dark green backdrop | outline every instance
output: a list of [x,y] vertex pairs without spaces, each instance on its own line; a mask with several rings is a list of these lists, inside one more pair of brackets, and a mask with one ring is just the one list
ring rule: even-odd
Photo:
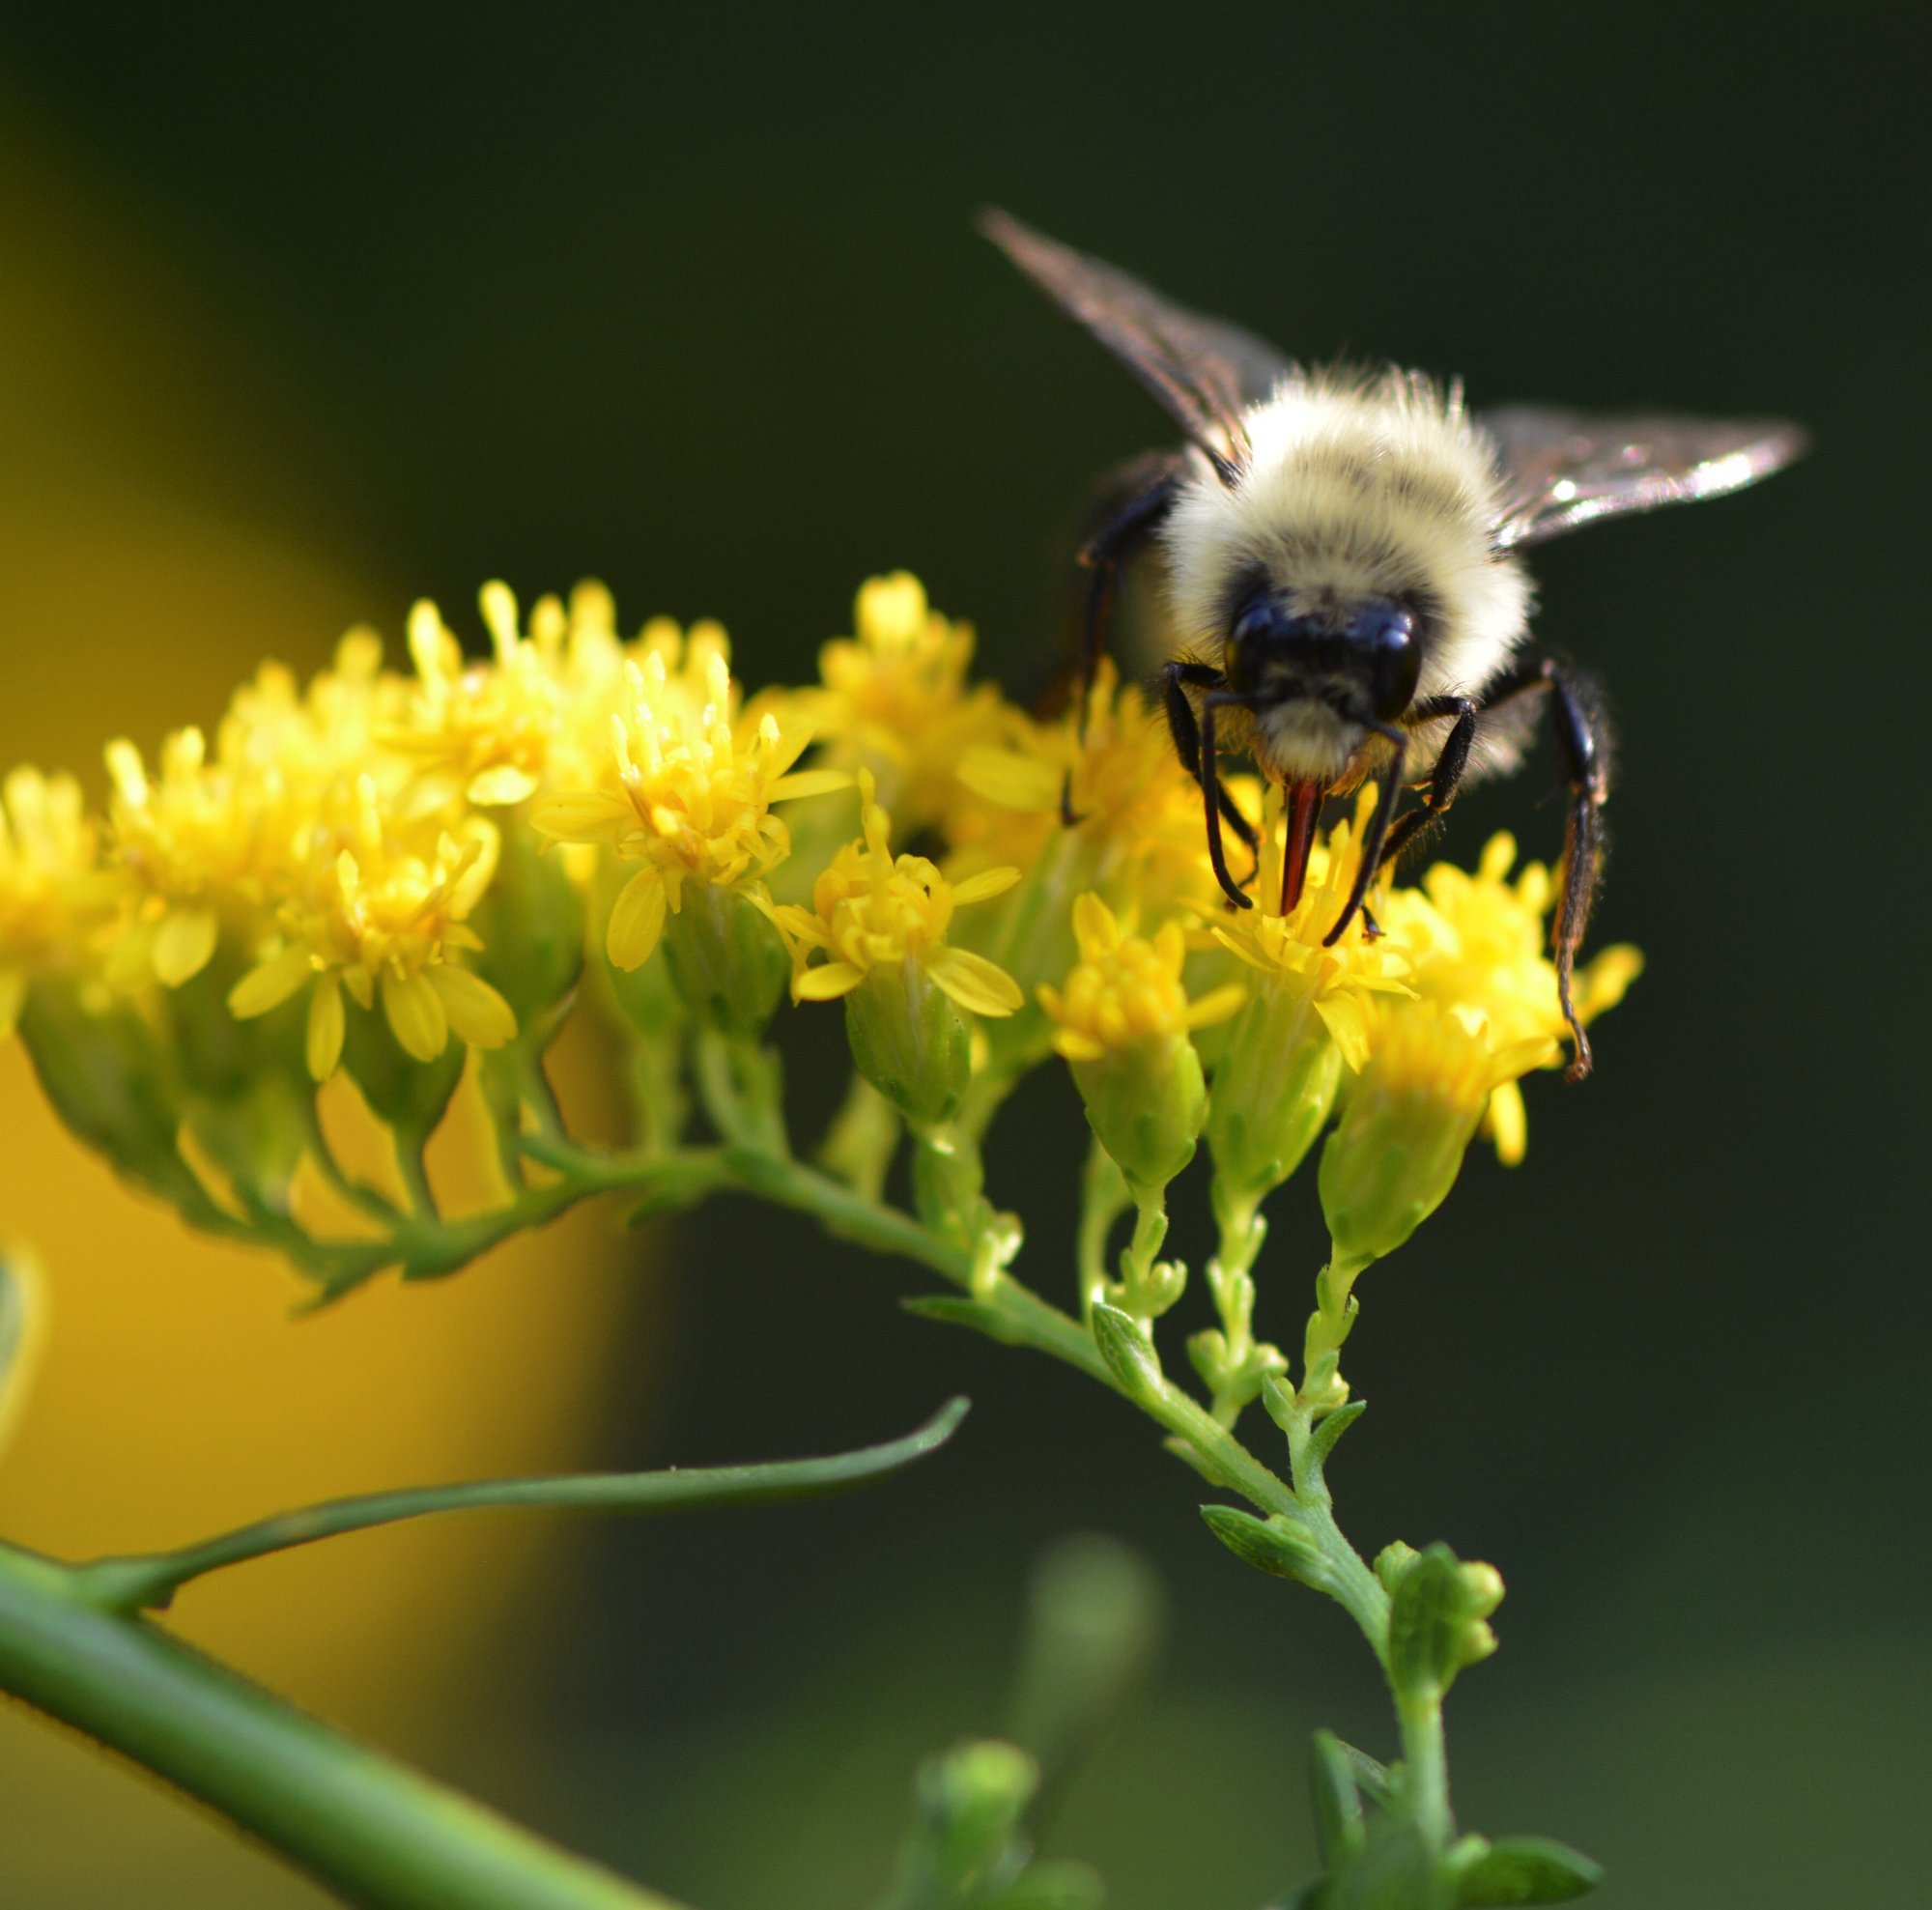
[[[1926,1487],[1928,1303],[1920,1209],[1926,1132],[1918,741],[1925,695],[1925,34],[1907,10],[1440,9],[1158,6],[854,12],[713,9],[14,9],[0,58],[66,135],[189,234],[235,301],[225,379],[292,530],[385,581],[364,612],[392,632],[418,591],[463,607],[491,574],[529,593],[600,573],[626,613],[721,613],[753,674],[804,673],[867,572],[911,564],[1011,681],[1042,681],[1065,618],[1070,533],[1090,475],[1162,437],[1151,407],[969,231],[989,199],[1312,356],[1344,349],[1465,375],[1472,396],[1788,413],[1816,431],[1814,458],[1749,498],[1577,537],[1539,557],[1546,638],[1605,672],[1623,727],[1614,857],[1601,933],[1644,944],[1652,970],[1604,1034],[1592,1085],[1533,1084],[1531,1158],[1513,1176],[1478,1160],[1444,1215],[1368,1283],[1353,1375],[1376,1408],[1338,1465],[1345,1521],[1365,1543],[1440,1537],[1504,1567],[1503,1653],[1459,1691],[1451,1719],[1460,1806],[1477,1826],[1561,1834],[1611,1867],[1605,1906],[1672,1910],[1914,1900],[1931,1866]],[[1069,1807],[1056,1841],[1109,1865],[1122,1910],[1249,1909],[1307,1865],[1300,1752],[1320,1718],[1386,1749],[1379,1697],[1344,1620],[1222,1555],[1196,1525],[1190,1481],[1123,1411],[1065,1374],[899,1316],[899,1279],[734,1205],[689,1223],[671,1285],[676,1358],[649,1397],[619,1403],[611,1453],[692,1459],[825,1449],[900,1426],[955,1387],[982,1402],[956,1450],[892,1495],[680,1531],[608,1529],[568,1608],[528,1614],[541,1698],[515,1742],[451,1744],[440,1766],[708,1910],[862,1902],[877,1883],[911,1757],[960,1729],[992,1727],[1026,1560],[1048,1535],[1095,1524],[1151,1554],[1173,1592],[1165,1670]],[[1079,1122],[1062,1082],[1040,1081],[1010,1114],[993,1160],[997,1194],[1034,1215],[1039,1265],[1064,1248]],[[1503,820],[1547,853],[1561,828],[1543,767],[1459,816],[1463,851]],[[1288,1337],[1319,1245],[1305,1191],[1284,1204],[1265,1325]]]

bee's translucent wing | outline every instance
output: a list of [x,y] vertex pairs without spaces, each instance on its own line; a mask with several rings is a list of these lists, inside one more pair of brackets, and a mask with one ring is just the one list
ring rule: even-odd
[[1789,464],[1806,448],[1806,435],[1794,424],[1772,420],[1728,421],[1661,416],[1598,416],[1522,406],[1483,413],[1479,421],[1497,445],[1508,501],[1495,540],[1503,548],[1529,546],[1600,519],[1728,494],[1755,482]]
[[1269,346],[1236,327],[1178,308],[1127,273],[1049,240],[1003,212],[989,209],[979,219],[980,228],[1065,311],[1126,365],[1227,481],[1244,463],[1250,451],[1241,412],[1293,373],[1292,364]]

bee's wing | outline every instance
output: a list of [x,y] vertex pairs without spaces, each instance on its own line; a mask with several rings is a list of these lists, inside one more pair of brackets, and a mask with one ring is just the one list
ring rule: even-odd
[[1793,424],[1774,420],[1727,421],[1661,416],[1601,416],[1521,406],[1484,413],[1478,420],[1496,444],[1508,500],[1495,541],[1503,548],[1530,546],[1596,520],[1723,495],[1753,483],[1789,464],[1807,447],[1806,434]]
[[1241,414],[1246,406],[1264,396],[1294,369],[1277,351],[1237,328],[1178,308],[1127,273],[1051,241],[1001,211],[990,209],[980,216],[979,227],[1066,313],[1126,365],[1227,481],[1246,461],[1250,448]]

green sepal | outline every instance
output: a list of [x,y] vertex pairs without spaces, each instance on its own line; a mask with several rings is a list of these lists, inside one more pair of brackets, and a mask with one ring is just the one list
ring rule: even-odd
[[1225,1547],[1245,1562],[1273,1576],[1291,1579],[1323,1591],[1331,1588],[1332,1577],[1320,1549],[1305,1535],[1293,1529],[1281,1516],[1265,1521],[1233,1507],[1211,1504],[1201,1507],[1205,1523]]
[[187,1101],[185,1124],[208,1155],[229,1179],[243,1206],[284,1217],[290,1214],[294,1179],[310,1140],[310,1084],[283,1071],[266,1073],[226,1098],[196,1095]]
[[686,888],[684,906],[670,915],[664,929],[663,949],[672,984],[697,1020],[727,1035],[753,1040],[760,1038],[779,1003],[792,969],[789,955],[772,920],[745,897],[711,886],[691,885]]
[[1151,1342],[1127,1314],[1105,1304],[1095,1304],[1092,1314],[1092,1330],[1098,1350],[1122,1390],[1137,1402],[1159,1398],[1165,1384],[1157,1354]]
[[1310,1778],[1319,1849],[1329,1870],[1338,1870],[1361,1853],[1366,1838],[1362,1800],[1353,1764],[1337,1738],[1323,1728],[1313,1734]]
[[1456,1878],[1456,1910],[1489,1910],[1489,1906],[1520,1906],[1555,1904],[1573,1900],[1593,1891],[1603,1879],[1603,1869],[1591,1860],[1558,1841],[1529,1837],[1500,1839],[1488,1845]]
[[1461,1563],[1447,1546],[1436,1544],[1416,1554],[1393,1577],[1388,1630],[1388,1675],[1399,1701],[1436,1702],[1447,1692],[1460,1670],[1493,1652],[1496,1641],[1486,1621],[1502,1598],[1502,1582],[1492,1566]]
[[1310,1448],[1314,1462],[1319,1467],[1323,1466],[1342,1437],[1366,1410],[1367,1401],[1356,1399],[1329,1412],[1317,1422],[1311,1436]]
[[417,1156],[442,1119],[461,1077],[468,1048],[452,1036],[440,1055],[428,1063],[416,1060],[401,1048],[380,1008],[363,1012],[352,1007],[347,1013],[342,1063],[374,1114],[391,1128],[400,1155],[406,1150]]

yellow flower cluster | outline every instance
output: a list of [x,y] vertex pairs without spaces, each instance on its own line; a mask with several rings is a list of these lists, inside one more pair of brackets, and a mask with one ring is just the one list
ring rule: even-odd
[[[1414,887],[1378,880],[1369,916],[1322,946],[1357,876],[1374,791],[1313,846],[1301,901],[1281,915],[1280,795],[1236,777],[1230,789],[1262,835],[1253,910],[1226,909],[1207,859],[1200,795],[1143,694],[1104,668],[1081,716],[1037,719],[972,676],[973,633],[933,611],[917,580],[900,573],[863,587],[851,635],[823,645],[817,684],[745,694],[721,628],[654,620],[628,641],[601,585],[521,609],[500,583],[480,595],[488,654],[472,658],[428,602],[409,615],[409,673],[385,670],[376,638],[355,631],[308,686],[270,665],[238,692],[218,726],[168,735],[152,763],[128,740],[109,745],[105,813],[90,816],[74,781],[17,769],[0,790],[0,1034],[30,1014],[39,986],[162,1025],[161,1006],[202,975],[238,1020],[269,1016],[300,1000],[307,1069],[319,1081],[359,1054],[356,1012],[408,1061],[432,1062],[455,1040],[487,1050],[555,1025],[586,940],[616,976],[609,995],[645,1030],[664,1028],[663,1004],[739,1037],[758,1035],[789,970],[795,1001],[844,1000],[857,1066],[916,1126],[951,1121],[973,1080],[982,1116],[1015,1076],[1055,1050],[1072,1064],[1096,1132],[1141,1190],[1185,1162],[1203,1132],[1240,1212],[1251,1212],[1337,1116],[1354,1133],[1382,1101],[1435,1097],[1454,1128],[1485,1119],[1506,1161],[1523,1152],[1522,1073],[1556,1062],[1563,1026],[1547,942],[1553,878],[1498,836],[1470,871],[1438,864]],[[1577,1002],[1586,1016],[1614,1004],[1638,969],[1634,951],[1608,950],[1577,972]],[[783,806],[857,785],[858,800],[810,804],[794,832]]]

